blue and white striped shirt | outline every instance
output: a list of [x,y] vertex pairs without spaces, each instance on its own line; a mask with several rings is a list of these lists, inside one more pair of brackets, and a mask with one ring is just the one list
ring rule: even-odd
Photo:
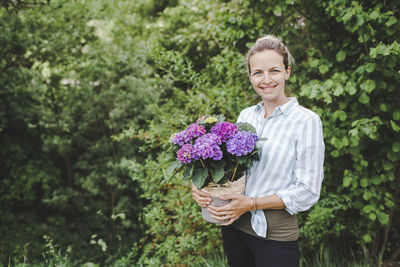
[[[275,108],[273,114],[267,118],[263,118],[265,113],[262,103],[245,109],[239,115],[237,122],[248,122],[255,127],[260,138],[265,138],[269,140],[257,142],[261,148],[260,161],[255,161],[252,167],[248,171],[246,184],[245,195],[251,197],[260,197],[275,194],[282,199],[286,207],[286,211],[292,214],[309,209],[319,199],[322,180],[323,180],[324,145],[321,120],[317,114],[299,105],[296,98],[291,98],[288,102]],[[267,223],[263,210],[252,211],[251,225],[254,231],[260,236],[266,237],[267,231]]]

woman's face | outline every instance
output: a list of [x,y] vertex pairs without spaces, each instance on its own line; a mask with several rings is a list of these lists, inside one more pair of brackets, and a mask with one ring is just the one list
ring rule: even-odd
[[256,93],[261,96],[264,103],[269,103],[275,106],[281,105],[286,102],[286,97],[284,89],[286,79],[288,79],[290,75],[290,66],[286,70],[283,61],[283,56],[272,50],[265,50],[252,55],[249,60],[250,70],[250,80]]

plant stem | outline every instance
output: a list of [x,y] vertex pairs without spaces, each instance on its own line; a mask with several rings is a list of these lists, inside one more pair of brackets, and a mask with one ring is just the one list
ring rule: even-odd
[[239,162],[237,162],[232,176],[231,181],[232,183],[234,180],[234,178],[236,174],[237,169],[239,165]]
[[200,157],[200,162],[203,168],[207,168],[206,167],[202,159]]

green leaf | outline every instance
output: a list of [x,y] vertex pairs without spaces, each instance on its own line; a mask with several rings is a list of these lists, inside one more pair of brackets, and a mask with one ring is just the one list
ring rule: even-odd
[[173,174],[175,171],[183,166],[183,163],[177,160],[173,162],[172,162],[170,166],[167,169],[167,176],[169,177],[173,176]]
[[241,164],[245,164],[247,159],[247,156],[239,156],[238,158],[237,156],[237,161]]
[[338,62],[344,61],[346,57],[346,53],[342,50],[341,50],[336,54],[336,58]]
[[346,90],[349,94],[350,95],[354,95],[357,91],[356,87],[352,84],[346,86]]
[[393,130],[397,132],[400,131],[400,127],[392,120],[390,120],[391,125]]
[[345,113],[343,110],[336,110],[333,114],[333,118],[336,118],[334,119],[339,118],[341,121],[345,121],[347,117],[346,111]]
[[332,152],[331,150],[331,155],[335,158],[336,158],[340,156],[340,152],[336,149],[335,148]]
[[400,152],[400,142],[394,142],[392,146],[392,151],[395,152]]
[[372,221],[375,221],[376,219],[376,214],[375,213],[371,213],[370,212],[369,217]]
[[257,134],[255,127],[251,124],[246,122],[240,122],[236,124],[236,125],[238,129],[238,131],[242,131],[251,132]]
[[360,85],[360,88],[364,90],[369,93],[370,93],[376,88],[376,84],[375,81],[371,80],[368,80],[366,81]]
[[217,167],[211,167],[210,170],[212,178],[212,180],[216,183],[217,183],[224,177],[225,173],[225,171],[222,165],[217,165]]
[[384,24],[388,27],[389,27],[395,24],[396,24],[397,20],[394,16],[391,16],[389,20]]
[[373,11],[369,14],[370,19],[375,20],[380,16],[379,12],[375,10]]
[[393,163],[388,161],[383,161],[382,164],[384,170],[387,171],[392,170],[394,167]]
[[366,66],[366,70],[368,73],[372,73],[370,72],[374,71],[375,67],[375,63],[368,63]]
[[342,86],[340,85],[338,85],[335,89],[333,93],[335,96],[341,96],[339,95],[343,94],[344,90]]
[[371,180],[371,181],[374,185],[378,185],[381,184],[382,180],[380,176],[374,176]]
[[190,179],[192,174],[193,174],[194,164],[190,164],[186,165],[186,167],[183,173],[183,179],[186,180]]
[[362,211],[368,214],[375,210],[375,207],[371,205],[367,205],[363,207]]
[[372,239],[369,233],[367,233],[363,235],[363,240],[365,243],[369,243],[373,240]]
[[366,167],[368,166],[368,161],[364,160],[361,160],[360,163],[361,166]]
[[282,15],[282,11],[280,6],[279,5],[275,6],[275,7],[273,11],[276,16],[281,16]]
[[347,24],[348,21],[352,18],[353,14],[353,12],[349,11],[345,13],[342,18],[345,25],[346,24]]
[[369,103],[369,97],[364,93],[362,93],[359,98],[358,100],[363,104],[365,104]]
[[345,121],[347,117],[347,115],[343,110],[341,113],[340,111],[339,118],[341,121]]
[[369,54],[372,59],[373,57],[373,59],[377,57],[378,51],[378,49],[376,48],[372,48],[371,46]]
[[360,14],[357,15],[357,20],[356,25],[358,26],[362,26],[363,25],[365,20],[364,21],[364,17]]
[[319,72],[322,74],[324,74],[329,71],[329,67],[326,65],[320,65],[319,68]]
[[396,120],[400,120],[400,111],[397,111],[393,112],[393,119]]
[[197,168],[193,170],[192,181],[195,185],[196,187],[200,189],[203,188],[205,182],[208,176],[208,170],[205,168]]
[[364,191],[363,195],[363,199],[367,201],[373,197],[373,193],[372,193],[369,191]]
[[51,75],[51,71],[49,66],[49,62],[44,62],[42,65],[42,69],[41,73],[43,77],[44,78],[46,79],[50,77]]
[[368,186],[368,180],[365,178],[363,178],[362,180],[361,178],[360,185],[365,188],[366,187]]
[[347,177],[344,177],[343,181],[343,185],[344,187],[348,187],[351,183],[352,179],[352,177],[351,177],[345,176]]
[[389,220],[389,219],[388,215],[382,212],[379,212],[378,215],[378,219],[381,224],[384,225],[388,224]]

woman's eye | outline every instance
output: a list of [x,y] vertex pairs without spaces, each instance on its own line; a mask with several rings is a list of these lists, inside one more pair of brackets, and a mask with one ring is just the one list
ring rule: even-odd
[[257,71],[252,74],[254,75],[258,75],[262,73],[259,71]]
[[281,72],[277,69],[275,69],[273,70],[271,71],[275,73]]

